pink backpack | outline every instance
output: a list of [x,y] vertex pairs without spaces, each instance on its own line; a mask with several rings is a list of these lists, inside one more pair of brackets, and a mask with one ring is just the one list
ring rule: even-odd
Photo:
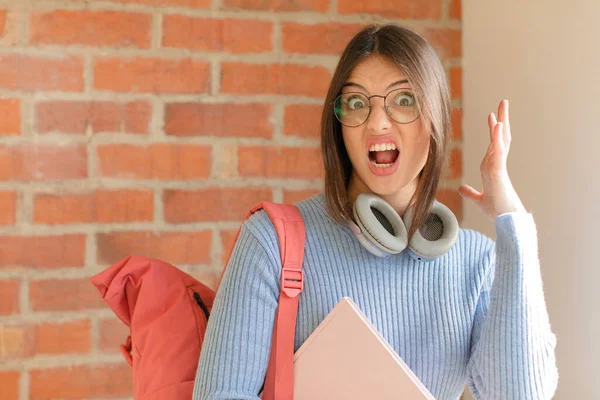
[[[128,256],[90,279],[108,305],[123,322],[130,327],[130,335],[120,349],[133,371],[133,391],[136,400],[180,399],[191,400],[197,367],[205,333],[215,294],[211,289],[184,272],[165,262],[138,256]],[[305,227],[300,213],[295,206],[263,202],[249,211],[245,218],[262,209],[266,211],[275,227],[278,236],[282,265],[280,294],[274,329],[269,363],[264,388],[263,400],[293,399],[293,357],[298,295],[303,291],[303,273],[302,268],[305,239]]]

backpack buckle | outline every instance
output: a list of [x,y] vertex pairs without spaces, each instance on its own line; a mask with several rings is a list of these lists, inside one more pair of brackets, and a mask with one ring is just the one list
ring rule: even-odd
[[282,269],[281,280],[281,289],[287,296],[292,298],[298,296],[302,292],[303,288],[303,270],[293,269],[285,267]]

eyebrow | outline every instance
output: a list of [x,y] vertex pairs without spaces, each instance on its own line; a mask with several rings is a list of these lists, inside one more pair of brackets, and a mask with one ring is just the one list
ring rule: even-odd
[[[351,86],[357,87],[365,91],[365,93],[369,91],[363,86],[359,84],[352,82],[347,82],[343,84],[342,89],[346,87]],[[409,83],[408,79],[404,79],[395,82],[391,84],[384,90],[388,91],[391,87],[402,84]]]

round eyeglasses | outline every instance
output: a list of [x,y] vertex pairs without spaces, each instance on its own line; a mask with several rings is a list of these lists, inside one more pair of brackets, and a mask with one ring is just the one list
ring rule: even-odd
[[361,93],[355,92],[350,92],[339,95],[333,103],[334,113],[337,119],[344,125],[350,127],[357,127],[366,122],[369,117],[372,105],[370,98],[377,97],[383,98],[386,112],[390,118],[396,122],[403,124],[407,124],[416,120],[420,114],[416,99],[412,89],[403,88],[393,90],[386,95],[377,95],[367,96]]

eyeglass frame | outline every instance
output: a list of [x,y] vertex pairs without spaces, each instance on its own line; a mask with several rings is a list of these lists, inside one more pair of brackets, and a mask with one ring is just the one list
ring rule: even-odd
[[[367,122],[371,114],[372,106],[371,98],[375,97],[384,98],[384,109],[387,116],[392,120],[397,123],[402,124],[409,124],[417,120],[421,116],[421,112],[415,97],[415,102],[419,111],[417,117],[411,121],[407,122],[401,122],[397,121],[390,115],[388,111],[388,107],[386,103],[387,97],[393,92],[400,90],[408,90],[414,92],[412,88],[397,88],[391,90],[385,95],[374,94],[370,96],[366,96],[364,93],[358,92],[350,92],[342,93],[337,96],[334,101],[330,103],[333,107],[334,115],[339,122],[343,125],[349,127],[359,127]],[[352,93],[359,94],[365,96],[368,101],[369,109],[367,116],[364,121],[360,124],[355,126],[345,124],[340,120],[335,111],[335,103],[342,95],[347,94],[354,94]]]

